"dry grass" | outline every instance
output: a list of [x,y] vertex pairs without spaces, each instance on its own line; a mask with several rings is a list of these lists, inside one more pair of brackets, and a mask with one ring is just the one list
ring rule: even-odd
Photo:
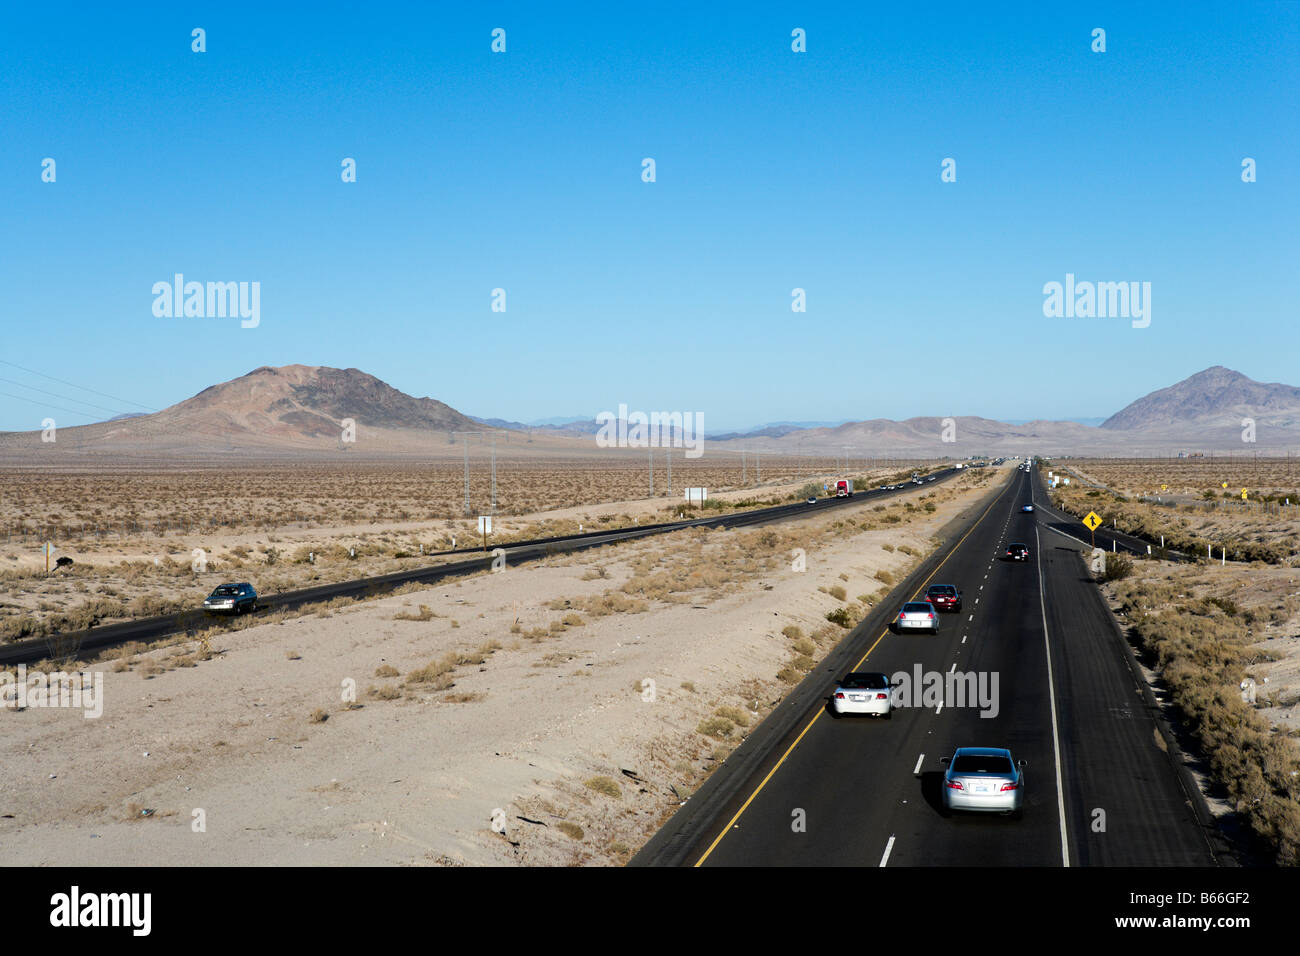
[[1295,742],[1273,728],[1252,706],[1242,700],[1238,684],[1252,667],[1270,659],[1270,655],[1259,647],[1265,615],[1239,607],[1236,600],[1226,595],[1199,593],[1185,575],[1176,581],[1134,580],[1113,586],[1123,614],[1141,640],[1142,649],[1169,688],[1186,725],[1203,749],[1212,777],[1250,828],[1273,848],[1278,865],[1300,865],[1300,751]]
[[617,781],[607,776],[595,776],[585,781],[584,786],[588,789],[615,799],[622,799],[622,790]]

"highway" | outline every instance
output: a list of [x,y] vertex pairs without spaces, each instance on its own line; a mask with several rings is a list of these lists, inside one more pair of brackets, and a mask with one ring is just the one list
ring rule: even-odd
[[[500,545],[509,566],[564,552],[576,551],[694,527],[721,528],[755,526],[808,517],[832,509],[864,504],[919,489],[909,484],[893,492],[880,488],[856,491],[852,497],[825,497],[810,505],[806,501],[722,515],[513,542]],[[178,633],[192,632],[220,621],[197,609],[112,624],[74,632],[13,642],[0,646],[0,668],[44,659],[83,658],[89,653],[132,642],[148,643]],[[258,593],[258,611],[289,610],[342,597],[358,599],[381,595],[409,583],[432,583],[446,578],[490,570],[494,557],[480,547],[428,554],[429,559],[478,555],[450,563],[417,567],[393,573],[276,593]],[[248,580],[257,586],[255,573],[241,568],[232,579],[209,574],[209,588],[228,580]],[[937,486],[961,471],[950,466],[932,473]]]
[[[631,865],[786,866],[1214,866],[1234,863],[1172,752],[1158,746],[1157,705],[1137,679],[1129,650],[1085,569],[1078,543],[1041,524],[1044,512],[1020,513],[1022,504],[1047,500],[1038,473],[1014,472],[1008,483],[951,543],[917,569],[894,593],[895,602],[877,609],[757,728],[633,860]],[[995,706],[909,706],[896,709],[891,721],[832,717],[825,705],[838,678],[851,669],[914,674],[918,664],[922,672],[974,672],[996,682]],[[959,746],[1009,747],[1016,758],[1027,760],[1024,816],[941,814],[942,763]],[[930,583],[953,583],[963,590],[963,611],[945,615],[938,634],[892,634],[885,625],[903,599],[921,595]],[[1012,539],[1031,546],[1030,562],[1003,562],[999,550]]]

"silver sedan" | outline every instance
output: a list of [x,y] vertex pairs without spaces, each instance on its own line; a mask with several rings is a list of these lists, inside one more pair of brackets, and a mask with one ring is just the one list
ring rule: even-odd
[[900,632],[907,630],[925,630],[937,634],[939,630],[939,619],[934,606],[927,602],[907,602],[902,607],[894,622],[896,630]]
[[1026,762],[1014,760],[1010,751],[1004,748],[965,747],[957,749],[952,757],[941,759],[947,766],[942,787],[945,813],[953,810],[1006,813],[1018,819],[1022,812],[1025,785],[1023,768]]

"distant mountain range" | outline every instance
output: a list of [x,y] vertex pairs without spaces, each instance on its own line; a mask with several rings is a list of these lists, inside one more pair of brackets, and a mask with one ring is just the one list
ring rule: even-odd
[[[122,416],[100,424],[59,429],[59,443],[106,454],[194,457],[235,452],[265,455],[354,451],[381,457],[451,455],[459,449],[457,433],[467,442],[499,444],[514,453],[591,454],[599,424],[593,419],[543,419],[531,424],[472,417],[430,397],[415,398],[358,369],[292,365],[259,368],[153,414]],[[1220,365],[1137,399],[1096,426],[1073,421],[1002,422],[973,416],[927,417],[836,422],[774,422],[748,432],[705,435],[707,449],[775,454],[859,457],[892,455],[960,458],[993,454],[1174,454],[1180,451],[1281,453],[1300,449],[1300,387],[1258,382]],[[0,450],[10,460],[32,454],[33,432],[0,433]]]

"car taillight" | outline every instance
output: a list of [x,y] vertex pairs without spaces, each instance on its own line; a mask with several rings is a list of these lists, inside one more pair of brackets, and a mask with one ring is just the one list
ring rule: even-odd
[[843,700],[845,697],[844,693],[838,691],[835,695],[835,699]]
[[1011,791],[1018,789],[1020,785],[1019,782],[1010,782],[1002,785],[1001,790],[1002,792]]
[[928,613],[928,618],[932,620],[936,617],[935,616],[933,612]]
[[877,693],[876,698],[878,700],[882,700],[887,699],[888,694],[884,693]]
[[959,790],[964,790],[963,784],[959,781],[955,780],[951,780],[946,782],[946,786],[950,789]]

